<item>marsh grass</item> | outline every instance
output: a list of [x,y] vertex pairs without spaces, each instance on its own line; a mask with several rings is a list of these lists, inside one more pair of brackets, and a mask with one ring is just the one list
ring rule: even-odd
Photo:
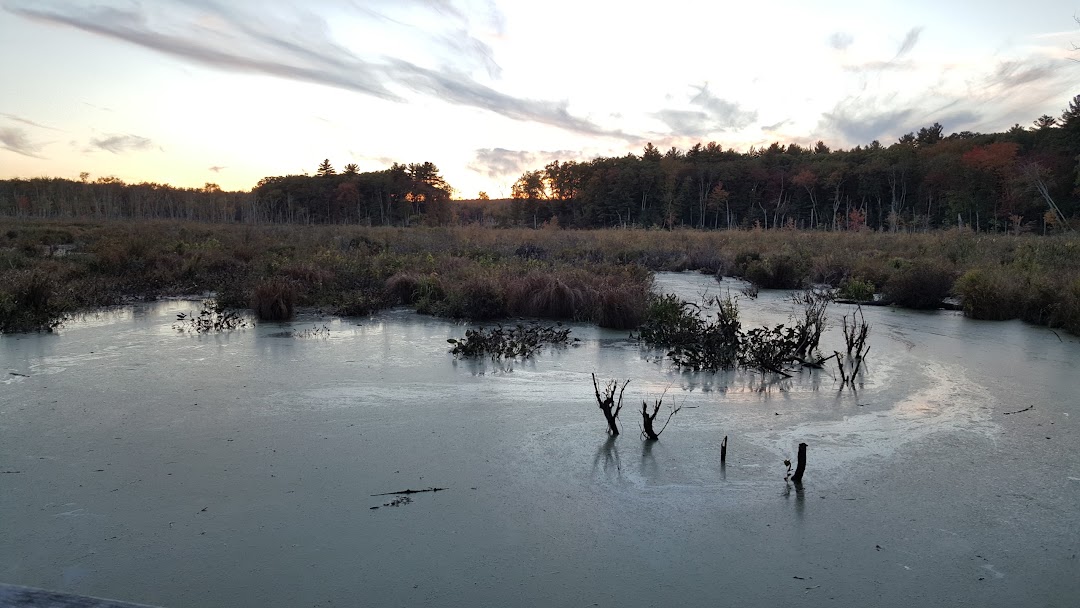
[[253,292],[251,306],[259,319],[265,321],[283,321],[291,319],[295,314],[295,309],[297,294],[295,284],[287,278],[276,277],[267,280],[256,286]]
[[[749,278],[763,287],[872,284],[897,306],[936,308],[947,295],[959,296],[968,315],[978,318],[1019,318],[1077,331],[1080,312],[1076,285],[1080,282],[1080,236],[986,236],[958,230],[924,234],[884,234],[871,232],[580,230],[334,226],[202,224],[176,221],[65,221],[0,219],[0,332],[45,328],[77,309],[124,303],[131,299],[213,292],[228,306],[268,306],[273,317],[289,310],[277,281],[286,280],[296,289],[292,309],[308,306],[362,314],[398,303],[437,315],[481,319],[501,316],[584,321],[615,328],[634,328],[645,319],[653,270],[692,270]],[[27,272],[45,274],[34,290],[27,291]]]
[[42,269],[20,270],[6,274],[4,287],[0,289],[0,333],[43,331],[52,331],[62,324],[74,307],[65,300],[54,276]]

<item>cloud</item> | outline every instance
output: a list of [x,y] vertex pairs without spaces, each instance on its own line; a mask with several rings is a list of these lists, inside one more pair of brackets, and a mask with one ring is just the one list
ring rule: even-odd
[[791,122],[791,119],[786,119],[770,125],[763,125],[760,129],[764,132],[773,132],[777,131],[783,127]]
[[83,101],[82,103],[87,106],[100,111],[111,112],[115,111],[113,109],[106,107],[98,106],[89,102]]
[[146,150],[152,147],[152,143],[150,139],[144,137],[133,135],[110,135],[105,137],[91,139],[90,144],[92,147],[101,149],[114,154],[119,154],[130,151],[135,151]]
[[981,114],[968,110],[960,110],[939,116],[934,120],[943,125],[946,133],[958,132],[962,130],[962,127],[976,124],[983,119]]
[[986,79],[986,86],[1010,89],[1052,78],[1056,75],[1063,65],[1048,62],[1035,64],[1023,61],[1005,61],[1000,63],[991,75]]
[[914,27],[907,32],[900,46],[899,47],[894,59],[897,59],[907,54],[914,48],[918,41],[923,28],[921,27]]
[[[183,9],[174,6],[150,20],[142,5],[136,4],[129,8],[103,7],[80,8],[60,4],[30,3],[24,0],[8,6],[8,11],[26,18],[66,26],[118,40],[217,69],[262,74],[335,87],[394,102],[407,101],[397,90],[404,89],[454,104],[483,109],[516,120],[546,124],[577,133],[626,138],[622,132],[605,129],[587,119],[570,114],[567,103],[520,98],[505,94],[475,80],[466,70],[474,64],[470,61],[464,68],[446,64],[432,69],[399,57],[363,58],[332,40],[329,26],[321,17],[305,12],[276,20],[268,11],[246,12],[234,4],[210,0],[189,0],[182,6],[194,12],[185,18]],[[489,47],[467,35],[464,40],[452,40],[451,50],[472,58],[491,73],[499,73]],[[464,15],[448,1],[428,1],[419,3],[460,19]],[[447,37],[432,39],[447,44]]]
[[895,71],[911,71],[918,67],[915,63],[901,59],[911,51],[917,43],[923,28],[915,27],[908,31],[893,58],[889,60],[872,60],[855,63],[850,63],[840,66],[845,71],[854,73]]
[[915,64],[909,61],[895,60],[883,61],[879,60],[856,63],[845,64],[840,67],[845,71],[856,73],[871,72],[876,71],[880,72],[887,71],[910,71],[916,68]]
[[209,171],[216,173],[219,173],[227,168],[226,166],[215,166],[217,165],[209,167]]
[[874,140],[889,140],[895,138],[900,134],[911,130],[910,125],[916,113],[913,109],[895,109],[881,110],[875,101],[850,98],[839,102],[831,112],[824,113],[819,123],[819,128],[829,134],[838,133],[848,145],[859,145],[866,144]]
[[34,121],[15,115],[4,113],[0,113],[0,115],[10,120],[34,127],[55,131],[60,131],[60,129],[43,125]]
[[42,159],[39,153],[42,145],[31,141],[27,135],[24,129],[16,127],[4,127],[0,129],[0,149],[7,150],[28,157]]
[[757,120],[757,112],[743,110],[738,104],[712,95],[705,84],[698,88],[698,93],[689,100],[690,105],[701,109],[663,109],[654,115],[667,125],[673,135],[684,137],[703,137],[719,131],[742,128]]
[[534,151],[512,150],[501,148],[476,149],[474,160],[467,165],[469,169],[493,179],[512,177],[516,178],[526,171],[540,168],[553,160],[572,160],[580,156],[579,152],[567,150],[533,152]]
[[831,34],[828,40],[830,46],[837,50],[846,50],[854,41],[853,35],[843,32],[836,32]]

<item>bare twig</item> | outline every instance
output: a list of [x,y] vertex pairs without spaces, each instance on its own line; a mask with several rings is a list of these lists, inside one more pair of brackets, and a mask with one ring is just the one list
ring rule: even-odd
[[1035,405],[1030,405],[1029,407],[1019,410],[1011,412],[1005,412],[1004,415],[1011,415],[1026,412],[1033,409]]
[[435,492],[447,490],[447,488],[432,487],[426,489],[416,490],[408,489],[400,491],[391,492],[376,494],[372,494],[372,496],[404,495],[431,492]]

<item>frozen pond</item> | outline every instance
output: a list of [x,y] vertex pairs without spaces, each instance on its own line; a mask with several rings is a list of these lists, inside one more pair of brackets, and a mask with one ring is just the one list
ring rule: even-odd
[[[55,335],[0,336],[0,582],[169,606],[782,606],[1076,606],[1080,601],[1080,341],[1019,322],[977,322],[949,312],[925,313],[878,308],[864,310],[872,326],[867,375],[857,394],[840,388],[832,369],[765,384],[754,374],[680,374],[619,332],[574,325],[579,346],[542,355],[510,370],[452,359],[445,339],[463,335],[465,326],[398,310],[359,320],[301,320],[212,335],[181,334],[171,328],[177,312],[196,310],[197,303],[166,301],[96,314],[70,323]],[[630,380],[619,438],[609,441],[592,393],[590,374]],[[656,444],[639,440],[636,406],[664,393],[684,408]],[[765,292],[756,300],[741,300],[743,326],[784,321],[791,309],[783,292]],[[656,286],[692,298],[722,290],[710,276],[662,273]],[[802,493],[784,482],[784,461],[801,441],[811,446]],[[840,347],[839,318],[852,307],[832,305],[823,351]],[[435,486],[448,490],[414,495],[410,504],[383,506],[394,498],[372,494]],[[330,328],[327,337],[288,337],[316,324]],[[719,466],[720,440],[730,436],[727,466]]]

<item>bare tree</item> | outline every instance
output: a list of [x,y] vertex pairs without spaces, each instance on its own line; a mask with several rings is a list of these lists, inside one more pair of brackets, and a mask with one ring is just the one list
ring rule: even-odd
[[655,431],[654,422],[657,416],[663,401],[663,394],[660,399],[656,400],[650,414],[648,403],[643,399],[642,404],[641,412],[643,419],[643,428],[641,435],[643,439],[653,441],[658,440],[661,433],[665,430],[671,419],[682,407],[672,407],[668,416],[663,426],[659,431]]
[[599,407],[603,412],[608,425],[608,432],[613,437],[619,435],[619,430],[617,426],[617,419],[622,407],[622,399],[623,393],[630,380],[625,381],[618,393],[618,400],[615,399],[615,393],[619,383],[615,379],[608,382],[603,398],[600,394],[596,378],[595,373],[591,375],[594,386],[595,396]]

